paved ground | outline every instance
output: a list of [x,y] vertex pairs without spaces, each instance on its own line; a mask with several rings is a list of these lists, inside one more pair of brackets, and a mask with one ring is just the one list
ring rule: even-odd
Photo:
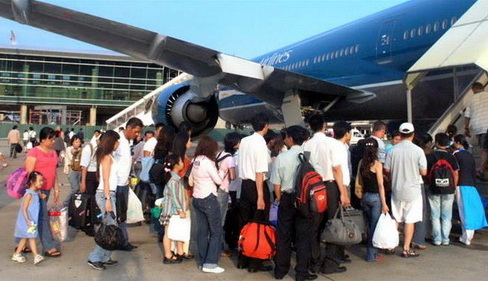
[[[101,272],[91,269],[86,263],[86,257],[94,245],[93,238],[88,237],[83,233],[71,232],[72,236],[70,240],[62,244],[63,257],[55,259],[51,258],[37,266],[32,265],[33,257],[27,256],[28,262],[24,264],[13,263],[10,259],[14,246],[13,239],[14,225],[20,202],[7,196],[3,184],[10,172],[23,163],[23,153],[17,160],[9,160],[10,166],[0,171],[0,223],[2,230],[0,234],[0,280],[104,280],[176,280],[180,281],[193,280],[275,280],[270,273],[260,273],[250,274],[245,271],[236,269],[233,258],[223,258],[220,263],[226,270],[224,274],[216,275],[206,274],[199,271],[193,261],[186,262],[178,265],[163,265],[161,250],[154,237],[149,234],[147,226],[131,227],[129,230],[132,243],[140,247],[132,252],[115,252],[113,258],[119,261],[119,265]],[[365,252],[364,246],[358,246],[348,249],[353,261],[348,267],[348,272],[338,275],[320,276],[318,280],[454,280],[486,280],[488,273],[486,262],[488,250],[488,231],[482,231],[476,234],[473,245],[466,247],[458,243],[454,243],[447,247],[435,247],[431,246],[426,250],[421,252],[421,256],[416,259],[403,259],[397,255],[388,257],[383,263],[366,263],[363,259]],[[5,141],[0,141],[0,150],[6,155],[7,149]],[[60,182],[67,184],[66,176],[59,172]],[[293,280],[292,273],[283,280]],[[64,186],[62,194],[66,195],[68,187]],[[486,195],[486,186],[482,191]],[[453,236],[459,235],[455,232]]]

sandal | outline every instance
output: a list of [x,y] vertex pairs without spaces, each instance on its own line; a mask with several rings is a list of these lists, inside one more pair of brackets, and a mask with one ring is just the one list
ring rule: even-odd
[[417,257],[420,255],[417,252],[411,249],[407,250],[403,250],[402,255],[403,258]]
[[390,255],[395,254],[395,248],[391,249],[386,249],[384,250],[385,254],[386,254]]
[[182,259],[175,255],[172,255],[170,258],[164,257],[163,264],[174,264],[181,263],[182,261]]
[[57,250],[52,250],[54,251],[46,251],[45,254],[44,252],[45,256],[49,257],[56,258],[61,256],[61,252]]

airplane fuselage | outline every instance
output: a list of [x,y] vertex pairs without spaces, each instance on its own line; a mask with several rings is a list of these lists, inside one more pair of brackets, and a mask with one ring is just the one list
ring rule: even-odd
[[[376,94],[376,98],[362,103],[356,103],[343,99],[333,106],[325,113],[333,119],[360,120],[381,119],[406,119],[406,107],[405,88],[402,81],[408,69],[474,4],[476,0],[415,0],[391,8],[315,36],[255,58],[256,62],[314,77]],[[278,110],[252,97],[224,91],[219,100],[220,114],[223,119],[236,124],[253,111],[271,110],[279,123],[281,117]],[[429,119],[438,117],[438,112],[430,110],[426,112],[415,111],[415,119]],[[440,93],[435,91],[440,85],[431,85],[428,89],[431,95],[439,97]],[[413,93],[419,97],[426,95],[420,90]],[[440,78],[439,83],[447,83]],[[327,10],[323,14],[327,17]]]

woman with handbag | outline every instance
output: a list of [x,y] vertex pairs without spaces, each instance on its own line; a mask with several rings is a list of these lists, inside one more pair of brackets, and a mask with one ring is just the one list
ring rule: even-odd
[[363,157],[358,166],[358,171],[356,185],[356,194],[358,198],[362,198],[362,205],[367,217],[368,224],[367,235],[367,255],[366,260],[369,262],[380,261],[384,260],[384,256],[378,254],[378,249],[374,247],[372,241],[374,232],[381,213],[388,213],[389,209],[386,203],[384,186],[383,183],[383,166],[378,159],[378,142],[374,139],[370,138],[365,141],[365,148]]
[[222,249],[221,243],[222,227],[220,208],[217,198],[217,185],[222,184],[222,177],[217,170],[215,163],[216,154],[218,149],[217,143],[213,138],[206,136],[201,139],[196,149],[194,162],[189,179],[190,186],[193,186],[193,203],[198,223],[198,237],[197,242],[199,259],[198,263],[203,272],[212,273],[221,273],[225,271],[222,267],[218,266],[218,263]]
[[[116,213],[116,200],[117,176],[118,164],[115,160],[112,154],[119,146],[119,134],[112,130],[109,130],[100,137],[100,141],[95,155],[97,160],[99,174],[101,179],[95,196],[98,207],[103,215],[103,219],[102,223],[106,225],[116,225],[116,218],[112,215],[108,215]],[[111,259],[111,255],[112,251],[106,250],[97,244],[88,257],[88,265],[97,270],[104,270],[108,266],[112,266],[117,264],[117,261]]]
[[[186,204],[185,191],[181,181],[181,177],[177,174],[183,169],[184,164],[180,156],[176,154],[171,154],[165,159],[164,166],[166,184],[162,204],[162,212],[160,218],[160,222],[165,228],[163,239],[164,258],[163,263],[166,264],[182,263],[182,258],[185,254],[183,248],[183,240],[175,240],[177,248],[176,256],[171,250],[171,240],[169,236],[169,227],[179,227],[171,224],[179,224],[178,220],[172,217],[177,216],[182,219],[186,219]],[[189,228],[186,233],[179,233],[189,237]]]

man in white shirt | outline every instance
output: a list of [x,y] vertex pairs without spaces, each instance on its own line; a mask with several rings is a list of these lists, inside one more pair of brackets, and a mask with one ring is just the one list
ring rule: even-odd
[[164,124],[160,123],[159,123],[155,125],[155,129],[154,134],[152,138],[147,138],[143,149],[143,157],[151,156],[154,154],[154,150],[157,144],[159,136],[160,133],[164,132]]
[[127,207],[129,190],[129,177],[132,165],[132,159],[130,145],[129,141],[138,137],[141,133],[143,126],[143,122],[139,119],[134,117],[128,120],[125,129],[118,134],[120,134],[119,145],[118,149],[114,153],[114,159],[118,162],[117,181],[117,188],[116,192],[117,204],[117,219],[119,223],[119,226],[123,231],[126,242],[122,250],[129,251],[137,247],[129,243],[129,239],[126,222],[125,224],[127,213]]
[[[473,98],[465,111],[465,134],[470,137],[472,132],[478,139],[478,144],[481,150],[481,160],[477,169],[477,177],[483,181],[487,180],[485,174],[485,169],[488,159],[488,92],[484,91],[484,86],[478,82],[472,84],[472,90],[474,94]],[[474,130],[470,131],[470,126]]]
[[[345,207],[350,207],[350,201],[347,190],[344,184],[340,153],[338,153],[342,148],[340,143],[336,140],[325,135],[326,126],[323,115],[316,114],[309,117],[308,123],[314,134],[312,138],[303,144],[304,151],[310,152],[310,161],[314,168],[322,177],[327,188],[327,195],[328,206],[327,211],[323,214],[317,214],[313,216],[312,249],[312,256],[310,268],[311,272],[316,273],[320,268],[320,271],[327,274],[344,272],[347,269],[339,264],[342,262],[348,262],[349,258],[343,255],[341,248],[337,245],[326,243],[325,257],[320,250],[320,238],[323,231],[326,221],[333,218],[337,209],[341,205]],[[339,253],[342,256],[338,257]]]
[[[252,125],[255,132],[253,135],[243,138],[239,147],[238,170],[238,174],[242,181],[242,185],[240,201],[240,215],[239,223],[241,228],[251,220],[258,219],[268,223],[269,218],[270,196],[269,189],[265,186],[266,176],[270,159],[264,136],[268,132],[269,126],[268,117],[261,113],[252,118]],[[263,266],[261,260],[249,259],[241,255],[239,257],[238,268],[243,268],[248,267],[248,272],[265,271],[273,270],[272,268]],[[264,212],[256,212],[261,209]],[[258,214],[259,218],[254,217]]]
[[385,144],[383,140],[384,137],[386,133],[386,124],[379,120],[375,122],[374,121],[372,131],[373,129],[372,135],[371,137],[375,139],[377,141],[378,145],[378,160],[383,164],[384,164],[386,159],[385,148]]

